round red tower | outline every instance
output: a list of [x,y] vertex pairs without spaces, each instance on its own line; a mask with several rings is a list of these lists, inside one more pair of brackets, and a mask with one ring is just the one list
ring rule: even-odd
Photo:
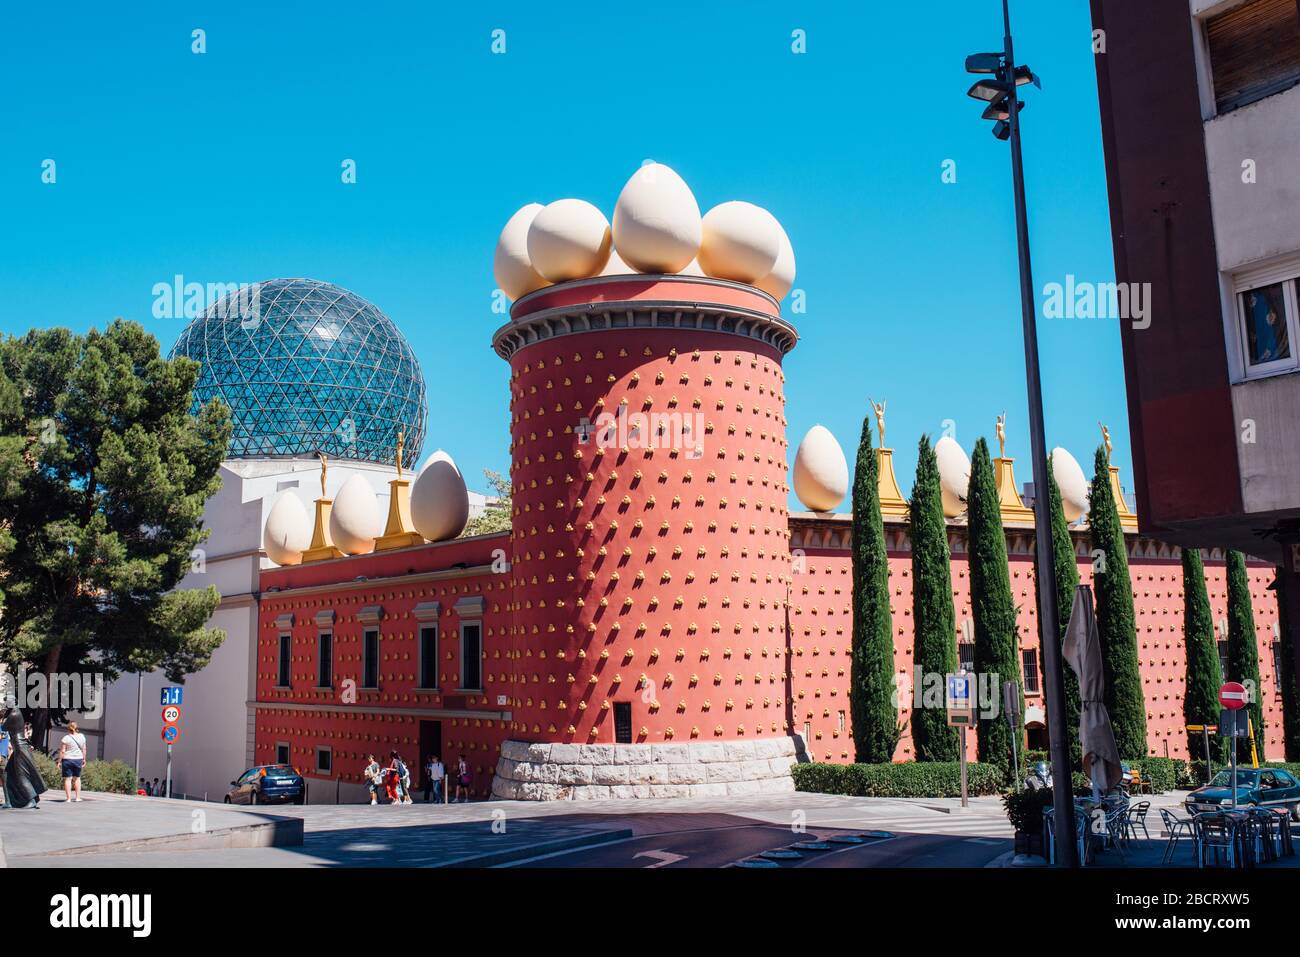
[[511,739],[503,746],[493,792],[511,798],[688,796],[792,789],[788,771],[798,744],[790,735],[786,602],[790,577],[783,358],[798,338],[771,297],[752,286],[702,277],[637,275],[585,279],[546,287],[519,299],[493,346],[511,364],[513,676]]

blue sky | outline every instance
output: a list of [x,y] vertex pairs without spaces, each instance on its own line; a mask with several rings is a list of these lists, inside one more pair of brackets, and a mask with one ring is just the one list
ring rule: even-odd
[[[998,0],[943,0],[931,5],[661,2],[651,8],[609,3],[457,5],[378,1],[365,4],[262,2],[135,3],[129,15],[110,5],[7,7],[0,18],[3,148],[0,152],[0,331],[18,334],[33,326],[101,327],[117,315],[141,321],[170,349],[184,321],[152,319],[152,287],[179,274],[204,283],[304,275],[335,282],[378,304],[408,335],[427,376],[431,423],[424,451],[446,448],[478,488],[482,469],[508,466],[507,366],[490,350],[493,247],[503,222],[523,203],[577,196],[611,213],[621,185],[645,158],[668,163],[692,186],[703,210],[731,198],[763,204],[783,222],[795,249],[808,312],[792,317],[803,339],[786,360],[790,449],[818,421],[833,431],[852,460],[868,396],[888,401],[888,434],[904,489],[910,487],[918,435],[941,433],[948,419],[966,450],[1008,411],[1008,446],[1022,482],[1031,478],[1008,155],[965,92],[964,55],[1001,45]],[[1023,115],[1035,283],[1113,280],[1113,262],[1087,1],[1014,2],[1017,54],[1044,77]],[[1118,325],[1111,319],[1040,321],[1048,443],[1069,448],[1090,473],[1100,419],[1109,423],[1127,487],[1131,477]],[[357,184],[339,181],[344,159],[357,161]],[[492,30],[505,30],[506,54],[490,52]],[[190,52],[195,28],[206,30],[207,53]],[[41,183],[41,163],[57,162],[56,184]],[[790,51],[794,29],[806,31],[807,53]],[[957,183],[942,183],[944,160],[956,161]]]

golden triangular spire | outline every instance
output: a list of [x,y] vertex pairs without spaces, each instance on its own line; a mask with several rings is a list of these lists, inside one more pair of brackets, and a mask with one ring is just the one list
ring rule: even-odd
[[1122,488],[1119,478],[1119,467],[1110,463],[1113,448],[1108,428],[1104,424],[1100,423],[1110,476],[1111,489],[1122,528],[1127,529],[1137,530],[1139,526],[1138,516],[1130,510],[1123,495]]
[[879,441],[876,451],[878,478],[878,495],[882,517],[906,517],[908,513],[908,505],[902,494],[896,478],[892,458],[893,449],[885,447],[885,417],[886,399],[878,404],[869,398],[868,400],[875,414]]
[[425,540],[422,535],[413,530],[409,504],[410,482],[402,477],[402,462],[404,443],[404,431],[399,431],[396,450],[397,477],[389,482],[390,490],[389,509],[386,527],[383,535],[376,539],[375,551],[389,550],[423,544]]
[[329,530],[329,520],[333,501],[325,497],[327,462],[326,455],[318,450],[317,454],[321,462],[321,497],[315,501],[315,522],[311,544],[301,557],[303,563],[339,558],[344,557],[344,553],[333,544]]
[[1000,456],[994,459],[995,470],[1001,514],[1004,521],[1033,524],[1035,516],[1033,511],[1024,505],[1018,490],[1013,467],[1014,459],[1005,456],[1005,424],[1006,412],[997,418],[996,432],[999,443]]

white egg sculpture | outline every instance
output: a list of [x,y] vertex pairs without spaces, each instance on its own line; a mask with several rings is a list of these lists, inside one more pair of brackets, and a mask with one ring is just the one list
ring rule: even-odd
[[1079,520],[1087,510],[1090,485],[1079,463],[1066,449],[1059,447],[1052,449],[1050,456],[1053,475],[1060,491],[1064,515],[1068,523],[1073,523]]
[[771,271],[765,276],[757,280],[754,285],[773,296],[778,302],[783,299],[793,285],[796,271],[794,251],[787,235],[778,222],[780,233],[780,247],[776,261]]
[[624,186],[615,205],[612,230],[614,244],[625,261],[645,273],[677,273],[697,255],[702,239],[702,219],[695,197],[687,185],[675,171],[663,164],[649,163],[637,170]]
[[626,263],[620,256],[616,248],[610,251],[609,258],[605,266],[598,275],[602,276],[637,275],[639,271]]
[[765,209],[744,201],[731,201],[715,206],[702,219],[702,240],[697,260],[708,276],[752,284],[768,275],[775,266],[780,250],[782,229],[776,219]]
[[530,225],[527,236],[527,252],[533,268],[546,280],[559,282],[596,276],[605,267],[611,251],[611,233],[608,221],[601,211],[586,201],[575,199],[561,199],[550,204],[537,212]]
[[499,237],[494,258],[494,276],[498,287],[511,299],[517,299],[549,283],[533,268],[527,247],[527,241],[530,228],[535,217],[544,207],[538,203],[529,203],[510,216]]
[[965,499],[968,492],[971,464],[969,458],[956,440],[948,436],[943,436],[936,442],[934,447],[940,479],[941,492],[944,514],[950,518],[958,517],[965,509]]
[[818,423],[807,432],[797,449],[793,469],[793,482],[796,495],[805,506],[815,512],[830,512],[843,501],[848,492],[849,476],[847,461],[841,447],[830,431]]
[[373,552],[375,538],[383,533],[383,516],[380,511],[377,498],[369,482],[362,475],[354,474],[345,481],[334,498],[329,523],[330,534],[335,546],[346,554],[353,555]]
[[697,258],[692,260],[677,273],[681,275],[703,277],[706,275],[704,271],[700,266]]
[[269,558],[278,565],[294,565],[301,562],[303,552],[310,546],[312,533],[312,521],[298,496],[291,491],[284,491],[269,511],[263,537],[263,548]]
[[469,515],[469,502],[466,484],[458,468],[449,455],[440,449],[427,459],[411,490],[410,501],[410,513],[416,531],[431,541],[442,541],[456,537],[463,531]]

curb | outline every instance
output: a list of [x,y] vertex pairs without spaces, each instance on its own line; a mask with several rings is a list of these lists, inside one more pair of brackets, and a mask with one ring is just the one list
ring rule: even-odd
[[[299,818],[278,818],[267,822],[216,829],[209,832],[172,834],[47,851],[33,856],[56,857],[103,853],[162,850],[196,850],[220,848],[250,848],[276,846],[302,846],[304,830],[303,820]],[[0,854],[0,866],[4,866]]]
[[628,839],[634,837],[633,829],[626,828],[605,831],[537,843],[492,853],[461,858],[433,865],[438,868],[486,868],[547,854]]

